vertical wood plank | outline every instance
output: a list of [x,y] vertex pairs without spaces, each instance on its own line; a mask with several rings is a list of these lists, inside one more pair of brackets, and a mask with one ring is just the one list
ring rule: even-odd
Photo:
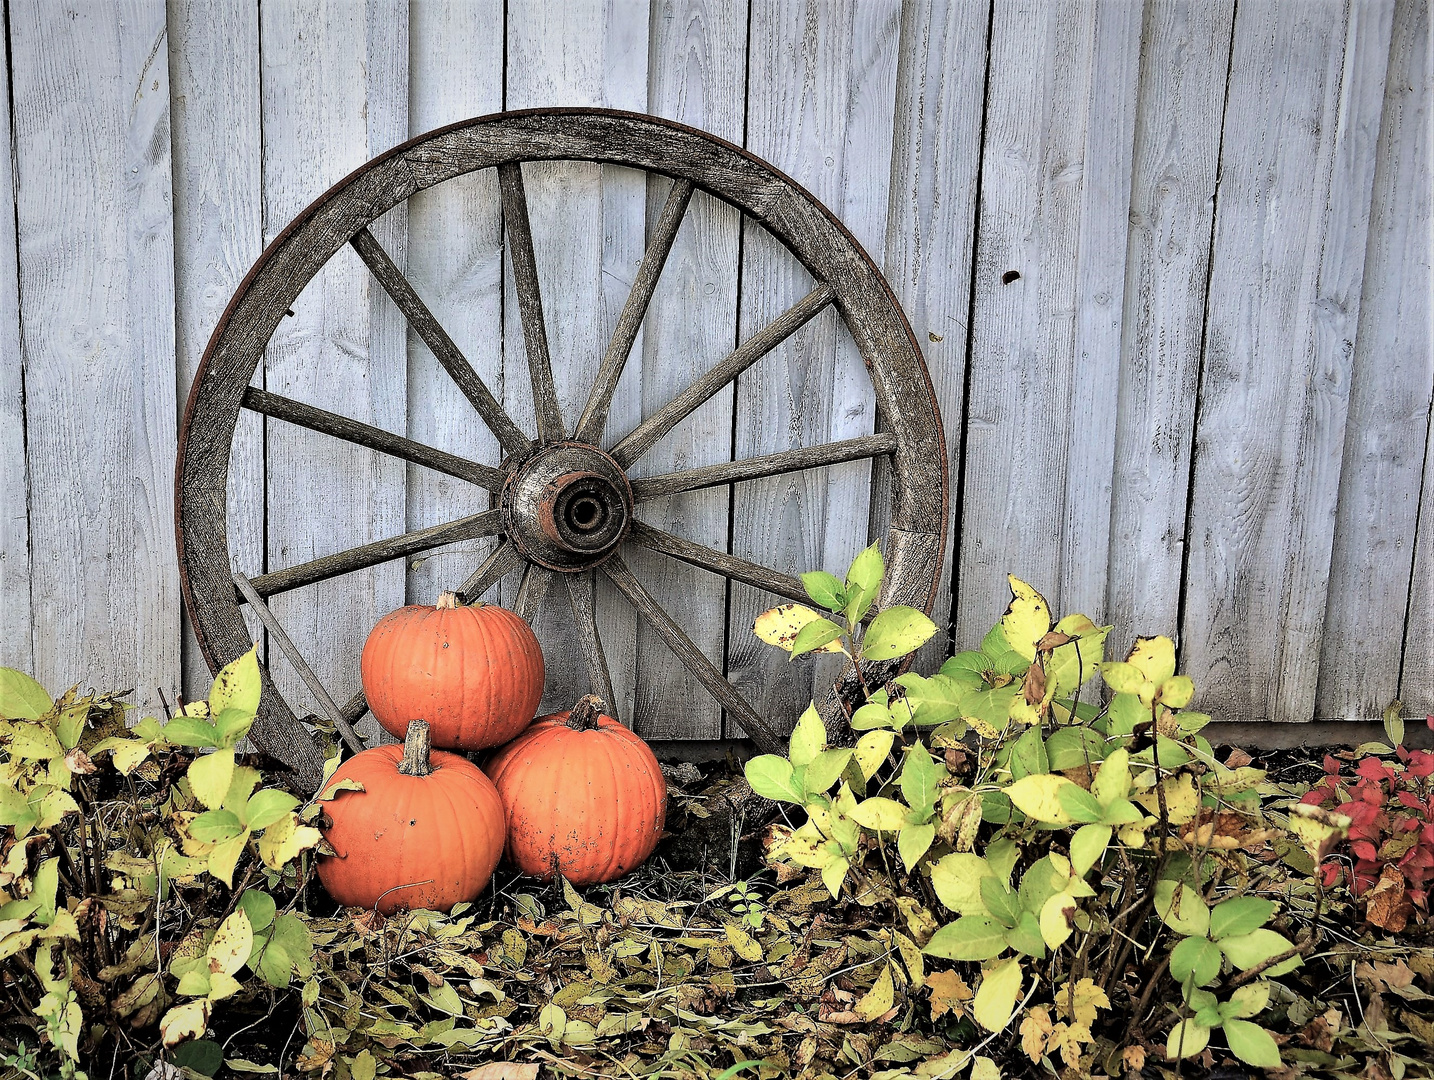
[[[736,343],[740,214],[699,191],[690,205],[649,308],[643,336],[642,401],[644,418],[653,413],[730,351]],[[747,3],[743,0],[673,0],[652,5],[648,110],[741,143],[745,110]],[[637,624],[637,730],[646,738],[720,738],[722,708],[668,649],[647,622]],[[717,576],[632,545],[622,556],[704,655],[721,667],[725,643],[726,582]],[[637,461],[635,474],[648,475],[715,463],[730,459],[733,392],[729,387],[710,400]],[[638,511],[644,521],[694,541],[726,551],[730,489],[716,488],[645,502]],[[648,221],[656,221],[669,185],[656,179],[649,184]]]
[[[502,397],[502,220],[494,169],[453,179],[409,199],[408,278],[487,385]],[[472,116],[503,109],[503,0],[415,0],[410,6],[409,132],[412,136]],[[416,335],[410,335],[408,353],[408,436],[420,442],[496,466],[502,456],[498,444],[461,392]],[[407,526],[410,531],[489,509],[490,496],[470,484],[420,467],[409,467],[407,482]],[[441,591],[459,586],[493,544],[488,540],[465,542],[409,565],[408,596],[411,603],[433,604]],[[498,590],[490,589],[485,598],[497,602]]]
[[[264,226],[266,239],[273,236],[326,187],[371,157],[407,137],[407,4],[389,0],[358,4],[269,0],[261,5]],[[406,344],[400,316],[353,251],[343,250],[306,288],[272,339],[265,361],[265,388],[392,431],[405,431]],[[291,425],[267,424],[267,570],[279,569],[360,543],[404,532],[404,463]],[[404,602],[404,567],[388,564],[274,598],[271,609],[334,698],[345,701],[359,686],[357,658],[368,631],[380,616]],[[276,683],[297,712],[320,710],[286,664],[275,663]],[[404,262],[401,209],[371,229],[400,267]],[[370,717],[360,732],[369,740],[379,734]]]
[[1192,491],[1182,662],[1206,697],[1227,720],[1309,720],[1313,715],[1378,133],[1390,34],[1389,4],[1302,3],[1250,0],[1237,6],[1222,159]]
[[[553,162],[523,168],[548,337],[560,406],[569,433],[582,410],[601,358],[643,255],[646,213],[646,179],[642,173],[586,163]],[[519,3],[508,6],[506,104],[511,109],[556,105],[586,105],[645,111],[647,106],[648,4],[612,4],[596,0],[560,5]],[[548,673],[543,709],[568,709],[587,689],[586,671],[567,608],[565,588],[551,589],[535,626],[544,647]],[[635,701],[636,614],[604,579],[597,588],[597,623],[613,679],[618,715],[631,724]],[[505,274],[504,403],[510,414],[529,433],[537,431],[510,260]],[[613,398],[606,443],[635,426],[640,417],[643,349],[640,336]],[[517,578],[503,585],[504,602],[511,606],[518,587]]]
[[1111,652],[1140,636],[1178,630],[1187,502],[1222,124],[1234,10],[1234,0],[1158,0],[1147,8],[1139,85],[1118,392],[1118,411],[1105,618],[1116,626]]
[[[1397,695],[1405,702],[1407,716],[1421,718],[1434,710],[1434,588],[1430,560],[1434,530],[1434,490],[1426,460],[1434,366],[1430,335],[1431,174],[1429,6],[1412,0],[1398,0],[1395,6],[1375,168],[1372,208],[1354,358],[1322,655],[1317,715],[1321,718],[1376,719]],[[1402,689],[1396,636],[1402,627],[1407,635]],[[1411,580],[1417,548],[1419,577]],[[1421,476],[1424,484],[1424,510],[1420,511]]]
[[10,4],[22,340],[25,346],[31,542],[41,557],[32,561],[33,664],[37,678],[54,690],[82,680],[88,685],[134,689],[143,708],[158,705],[158,687],[172,691],[179,674],[179,595],[172,520],[176,418],[168,64],[163,0],[72,7],[29,0]]
[[1121,315],[1141,12],[1136,2],[1092,3],[1087,0],[997,0],[991,32],[991,54],[974,297],[964,501],[958,568],[957,648],[973,647],[1010,600],[1004,575],[1012,571],[1032,582],[1060,610],[1085,608],[1095,617],[1103,607]]
[[[749,37],[748,147],[794,177],[837,215],[867,249],[879,252],[886,233],[901,18],[899,4],[831,5],[809,0],[804,3],[754,2]],[[867,371],[835,310],[827,310],[738,379],[736,395],[736,457],[745,457],[871,433],[875,422],[875,398]],[[839,573],[867,541],[870,462],[858,462],[810,473],[798,473],[738,485],[734,498],[732,553],[792,574],[819,567]],[[791,662],[750,633],[755,616],[774,602],[770,595],[734,583],[729,618],[729,674],[749,702],[779,730],[791,725],[812,697],[814,681],[827,682],[836,672],[821,662]],[[744,232],[739,332],[746,338],[811,289],[811,276],[765,232],[748,222]],[[727,735],[741,734],[729,721]]]
[[[238,284],[263,249],[263,227],[258,7],[251,5],[215,5],[204,0],[171,0],[167,8],[174,157],[174,234],[177,391],[181,414],[207,341]],[[229,544],[235,566],[256,573],[264,566],[263,417],[241,412],[231,453],[227,505]],[[186,618],[183,637],[184,693],[191,700],[205,696],[211,676]],[[263,636],[262,624],[246,608],[246,620],[255,641]]]
[[[925,0],[903,6],[890,204],[885,245],[884,270],[923,350],[943,420],[954,513],[959,476],[972,263],[990,15],[989,6],[954,0]],[[934,670],[949,648],[953,622],[951,587],[955,538],[953,528],[945,555],[932,618],[943,631],[917,656],[919,670]],[[889,514],[883,506],[873,532],[879,536]]]
[[0,103],[0,665],[31,671],[32,663],[28,473],[25,452],[25,416],[23,358],[20,336],[20,298],[10,112],[10,74],[6,52],[0,49],[0,86],[7,91]]

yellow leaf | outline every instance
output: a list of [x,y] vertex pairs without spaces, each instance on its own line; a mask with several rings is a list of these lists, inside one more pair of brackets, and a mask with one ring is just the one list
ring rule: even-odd
[[1048,947],[1054,950],[1070,937],[1072,930],[1071,920],[1078,906],[1075,899],[1069,892],[1059,892],[1048,898],[1042,908],[1039,921],[1042,937]]
[[164,1045],[168,1047],[172,1047],[187,1038],[203,1036],[210,1012],[210,1004],[207,1000],[199,999],[170,1009],[160,1021],[160,1029]]
[[853,755],[865,779],[869,780],[889,755],[895,736],[892,731],[871,731],[858,740]]
[[1181,709],[1190,703],[1194,694],[1194,683],[1188,676],[1175,676],[1162,684],[1160,692],[1160,700],[1162,704],[1171,709]]
[[972,1014],[977,1023],[989,1031],[999,1031],[1005,1028],[1012,1016],[1022,986],[1022,972],[1018,958],[1012,958],[990,968],[985,972],[972,1004]]
[[1088,977],[1078,981],[1073,988],[1068,985],[1063,987],[1054,994],[1055,1003],[1060,1014],[1089,1029],[1094,1023],[1097,1017],[1098,1009],[1110,1009],[1110,1001],[1102,988],[1092,979]]
[[[1164,778],[1161,785],[1164,790],[1166,807],[1170,823],[1176,825],[1186,824],[1198,815],[1200,804],[1200,798],[1191,775],[1186,772],[1176,776]],[[1159,815],[1159,793],[1154,790],[1135,798],[1152,814]]]
[[207,994],[207,999],[212,1002],[232,996],[244,988],[242,984],[231,975],[219,971],[209,976],[209,988]]
[[245,832],[231,839],[215,845],[209,850],[207,864],[209,873],[231,887],[234,869],[248,842],[249,834]]
[[1036,1007],[1028,1010],[1019,1028],[1022,1038],[1022,1049],[1033,1063],[1039,1062],[1045,1051],[1048,1039],[1053,1030],[1053,1023],[1048,1010],[1044,1007]]
[[1289,827],[1301,841],[1317,864],[1323,860],[1337,843],[1346,836],[1352,820],[1349,816],[1333,812],[1317,806],[1297,803],[1289,817]]
[[1014,598],[1001,619],[1002,630],[1012,650],[1033,661],[1036,655],[1036,643],[1046,635],[1051,625],[1049,605],[1039,592],[1013,575],[1008,575],[1008,581]]
[[261,859],[272,869],[279,870],[287,863],[298,856],[300,852],[317,844],[321,838],[320,831],[300,824],[297,814],[291,811],[267,827],[259,839],[258,848]]
[[1115,799],[1128,797],[1131,785],[1131,774],[1129,766],[1129,751],[1123,747],[1112,752],[1100,765],[1091,785],[1091,792],[1102,806],[1109,806]]
[[1075,786],[1072,780],[1057,774],[1032,774],[1018,780],[1004,789],[1013,804],[1028,817],[1044,823],[1068,825],[1074,822],[1061,805],[1059,795],[1064,787]]
[[878,797],[874,797],[863,801],[854,808],[850,816],[862,826],[875,831],[885,831],[889,832],[899,830],[906,822],[907,808],[902,804],[894,800]]
[[1173,641],[1167,637],[1162,635],[1148,638],[1138,638],[1125,661],[1138,668],[1146,680],[1160,687],[1175,675],[1175,649]]
[[734,921],[730,920],[725,923],[724,928],[728,942],[732,945],[733,949],[741,958],[750,962],[760,962],[764,957],[762,946]]
[[931,868],[931,884],[942,904],[955,913],[961,915],[979,915],[988,914],[980,893],[980,883],[983,877],[994,876],[994,872],[983,857],[967,852],[957,852],[946,855]]
[[[769,610],[758,616],[753,627],[754,633],[765,642],[791,652],[797,635],[805,625],[826,616],[801,604],[785,604]],[[839,640],[830,642],[814,651],[840,654],[843,650]]]
[[188,768],[189,783],[195,797],[210,810],[219,809],[230,787],[235,769],[235,756],[232,748],[224,748],[196,758]]
[[956,971],[937,971],[926,977],[926,985],[931,988],[930,1007],[933,1021],[948,1012],[958,1019],[965,1014],[967,1005],[973,999],[973,993],[963,978]]
[[244,910],[238,908],[223,920],[209,946],[207,952],[210,973],[221,973],[232,976],[245,965],[252,949],[253,939],[251,924]]
[[889,963],[885,966],[872,987],[854,1006],[854,1011],[863,1019],[870,1022],[875,1020],[890,1010],[894,1000],[894,984]]
[[998,1065],[992,1058],[984,1056],[976,1056],[973,1061],[969,1080],[1002,1080],[1002,1075]]

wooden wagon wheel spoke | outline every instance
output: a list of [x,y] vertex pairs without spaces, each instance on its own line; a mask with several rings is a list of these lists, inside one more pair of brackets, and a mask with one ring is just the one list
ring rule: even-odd
[[749,561],[682,538],[639,521],[635,521],[627,537],[629,541],[731,579],[804,604],[810,600],[799,578],[760,565]]
[[564,428],[550,361],[529,213],[521,167],[517,162],[498,166],[502,203],[531,382],[539,441],[544,444],[556,443],[564,439]]
[[536,564],[530,564],[525,571],[513,609],[522,618],[530,624],[534,622],[545,599],[555,573],[554,571]]
[[532,443],[507,413],[383,248],[367,229],[363,227],[349,241],[404,316],[475,409],[508,454],[523,457],[529,450]]
[[588,674],[590,692],[602,698],[612,716],[617,717],[617,706],[607,662],[597,631],[594,596],[595,578],[592,570],[580,573],[564,575],[572,613]]
[[679,179],[674,182],[657,223],[597,374],[584,411],[575,428],[574,440],[597,444],[603,434],[613,393],[621,376],[692,196],[694,185],[690,180]]
[[445,452],[366,424],[251,386],[245,392],[241,403],[244,408],[264,415],[326,434],[462,479],[492,492],[500,492],[507,476],[503,471]]
[[834,291],[826,283],[819,283],[809,294],[740,345],[731,353],[622,439],[611,451],[613,457],[623,468],[627,467],[677,424],[823,310],[835,297]]
[[363,690],[359,690],[342,706],[341,712],[350,725],[357,724],[369,710],[366,696]]
[[704,656],[672,618],[653,598],[633,575],[620,555],[615,554],[599,566],[601,570],[628,599],[642,616],[647,620],[664,643],[765,752],[774,753],[781,751],[782,741],[769,724],[761,718],[717,668]]
[[887,432],[811,447],[798,448],[765,456],[743,459],[645,478],[632,479],[634,500],[639,503],[654,498],[697,489],[820,467],[893,453],[898,445],[895,437]]
[[502,516],[499,510],[489,510],[470,516],[343,551],[251,579],[255,590],[264,597],[326,580],[450,543],[498,534],[502,528]]
[[456,591],[461,603],[468,604],[477,600],[503,577],[524,564],[523,558],[511,540],[505,538],[481,563]]

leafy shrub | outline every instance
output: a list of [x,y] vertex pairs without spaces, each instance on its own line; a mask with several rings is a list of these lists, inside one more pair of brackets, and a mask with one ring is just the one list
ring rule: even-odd
[[[1265,816],[1257,790],[1264,771],[1221,765],[1200,730],[1210,717],[1189,709],[1195,686],[1176,670],[1174,644],[1166,637],[1139,638],[1120,662],[1103,659],[1110,630],[1077,613],[1055,621],[1038,591],[1012,576],[1012,603],[976,650],[958,653],[927,677],[909,671],[873,686],[874,663],[907,657],[935,634],[935,625],[915,609],[893,605],[867,620],[884,576],[881,555],[875,546],[859,554],[844,580],[820,571],[802,576],[808,594],[824,611],[786,604],[759,619],[757,634],[797,656],[819,649],[846,654],[864,690],[849,712],[855,746],[832,746],[813,706],[792,731],[788,756],[764,755],[747,762],[746,775],[756,793],[803,809],[805,821],[775,828],[769,857],[781,874],[816,869],[833,897],[891,897],[906,919],[897,941],[909,982],[920,986],[928,962],[951,962],[955,982],[976,984],[969,1014],[986,1034],[966,1060],[1004,1029],[1023,1006],[1022,1045],[1033,1062],[1059,1054],[1067,1068],[1119,1072],[1122,1053],[1163,1035],[1169,1058],[1198,1055],[1218,1028],[1231,1053],[1252,1066],[1277,1067],[1281,1054],[1269,1031],[1254,1021],[1270,1002],[1271,980],[1297,967],[1316,942],[1309,934],[1298,945],[1286,936],[1291,908],[1318,914],[1318,884],[1311,879],[1275,898],[1257,897],[1258,867],[1294,853],[1308,867],[1343,833],[1344,817],[1310,806],[1286,823]],[[1110,696],[1086,692],[1098,672]]]

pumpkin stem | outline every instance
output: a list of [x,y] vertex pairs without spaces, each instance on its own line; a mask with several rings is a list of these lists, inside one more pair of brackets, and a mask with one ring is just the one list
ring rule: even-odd
[[601,698],[590,694],[580,699],[571,710],[566,725],[572,729],[579,731],[594,730],[599,727],[598,719],[603,714],[606,707]]
[[423,777],[429,775],[433,771],[430,761],[431,739],[430,725],[425,720],[417,719],[409,722],[406,734],[403,757],[397,770],[404,775]]
[[458,598],[456,592],[446,591],[440,594],[435,607],[440,610],[454,610],[458,605]]

